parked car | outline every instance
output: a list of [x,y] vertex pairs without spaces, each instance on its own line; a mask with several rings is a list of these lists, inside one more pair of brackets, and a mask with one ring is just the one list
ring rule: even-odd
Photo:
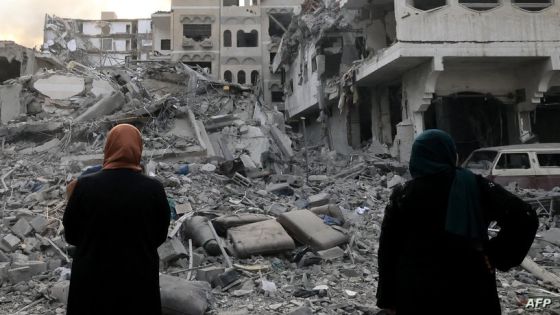
[[541,144],[529,144],[482,148],[474,151],[470,155],[463,164],[463,167],[467,168],[475,173],[480,174],[497,183],[503,185],[507,185],[512,182],[517,182],[520,188],[541,188],[547,190],[551,190],[555,187],[560,187],[560,143],[545,143]]

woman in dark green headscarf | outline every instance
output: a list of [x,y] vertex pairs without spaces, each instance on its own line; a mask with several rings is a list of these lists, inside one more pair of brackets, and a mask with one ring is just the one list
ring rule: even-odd
[[[379,278],[377,293],[377,305],[391,314],[403,315],[412,314],[488,314],[497,315],[501,313],[495,282],[494,268],[506,270],[519,264],[525,256],[535,235],[538,224],[535,212],[525,203],[499,186],[483,178],[457,166],[457,151],[452,138],[442,130],[428,130],[419,135],[413,144],[409,168],[413,179],[404,186],[394,190],[383,221],[378,254]],[[502,229],[499,235],[489,241],[487,234],[488,224],[496,220]]]

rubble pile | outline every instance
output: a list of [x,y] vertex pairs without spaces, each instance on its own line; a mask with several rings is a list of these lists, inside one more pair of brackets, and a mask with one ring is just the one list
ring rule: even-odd
[[[0,237],[0,312],[24,314],[63,314],[69,283],[72,247],[65,243],[61,220],[65,205],[65,187],[69,181],[102,162],[105,133],[114,125],[123,122],[135,124],[142,130],[145,146],[143,160],[145,173],[160,180],[165,186],[173,217],[168,239],[160,248],[162,305],[167,314],[369,314],[376,312],[375,292],[378,275],[376,255],[383,213],[393,187],[409,179],[406,166],[392,160],[374,146],[347,157],[304,142],[304,137],[284,124],[283,114],[263,106],[248,87],[213,80],[201,69],[192,69],[182,64],[174,65],[153,63],[102,72],[71,61],[66,70],[46,72],[5,82],[3,86],[17,91],[7,96],[17,100],[15,108],[2,108],[0,167],[0,193],[2,201]],[[540,267],[554,273],[560,256],[557,214],[553,210],[558,192],[515,191],[520,195],[543,206],[541,232],[529,255]],[[507,315],[517,313],[527,296],[559,291],[550,279],[519,268],[508,273],[498,275],[500,296]],[[115,268],[126,268],[115,261]]]

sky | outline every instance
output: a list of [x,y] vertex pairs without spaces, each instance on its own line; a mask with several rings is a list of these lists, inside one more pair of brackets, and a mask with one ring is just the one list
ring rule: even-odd
[[43,30],[45,13],[62,17],[81,19],[100,19],[101,11],[112,11],[116,12],[118,18],[149,18],[153,12],[160,11],[170,11],[170,0],[0,0],[0,40],[11,40],[21,45],[31,48],[37,46],[38,50],[43,41]]

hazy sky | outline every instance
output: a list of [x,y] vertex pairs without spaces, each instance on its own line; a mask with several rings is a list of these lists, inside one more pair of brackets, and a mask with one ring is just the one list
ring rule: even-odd
[[62,17],[90,19],[99,19],[102,11],[112,11],[116,12],[119,18],[149,18],[153,12],[161,10],[166,11],[170,10],[170,0],[0,0],[0,40],[12,40],[21,45],[28,47],[37,46],[38,49],[42,42],[45,13],[52,14]]

